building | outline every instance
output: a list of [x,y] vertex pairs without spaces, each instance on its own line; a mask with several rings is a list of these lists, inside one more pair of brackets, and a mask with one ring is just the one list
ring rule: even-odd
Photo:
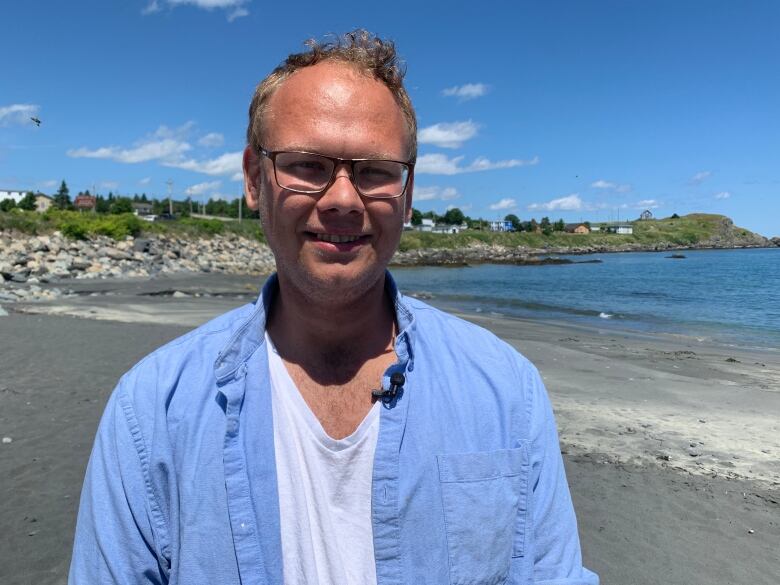
[[589,227],[584,223],[567,223],[564,227],[565,233],[582,234],[587,234],[591,231]]
[[22,191],[9,189],[0,189],[0,201],[7,199],[12,199],[18,205],[21,200],[25,195],[26,193]]
[[140,201],[138,202],[133,202],[132,207],[134,215],[139,216],[143,216],[152,214],[153,207],[152,204],[153,203]]
[[511,221],[501,220],[494,221],[489,221],[489,230],[495,232],[507,232],[514,231],[513,226]]
[[458,225],[442,224],[438,224],[433,227],[431,231],[434,233],[455,234],[459,233],[468,228],[465,224]]
[[606,231],[609,233],[613,233],[621,235],[633,235],[633,226],[630,224],[613,224],[606,227]]
[[36,211],[40,213],[46,212],[53,204],[53,199],[49,196],[42,193],[35,193],[35,199]]
[[640,220],[651,220],[653,219],[653,215],[651,211],[649,210],[645,210],[641,213],[640,218]]
[[432,232],[434,227],[434,220],[427,218],[423,218],[420,225],[417,227],[418,231],[425,232]]
[[94,210],[96,207],[96,197],[91,195],[79,194],[74,198],[73,204],[76,209],[83,210]]

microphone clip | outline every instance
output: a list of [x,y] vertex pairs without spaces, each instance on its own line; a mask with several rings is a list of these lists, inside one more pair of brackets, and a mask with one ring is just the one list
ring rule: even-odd
[[396,398],[398,393],[402,388],[405,383],[405,376],[399,372],[394,372],[390,378],[390,388],[388,389],[381,388],[372,390],[372,395],[375,397],[380,399],[384,402],[389,402]]

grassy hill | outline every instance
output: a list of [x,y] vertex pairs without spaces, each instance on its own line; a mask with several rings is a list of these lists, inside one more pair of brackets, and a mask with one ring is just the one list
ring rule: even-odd
[[597,232],[586,234],[574,234],[554,232],[548,236],[540,233],[499,233],[468,230],[457,234],[436,234],[410,231],[403,233],[400,250],[405,251],[420,249],[449,249],[464,248],[480,244],[513,248],[519,247],[536,248],[562,248],[585,249],[593,248],[620,249],[626,247],[636,248],[673,247],[739,247],[771,245],[765,238],[748,230],[735,226],[729,218],[721,215],[696,213],[681,217],[631,222],[635,232],[631,235],[622,235]]
[[[470,230],[457,234],[439,234],[408,231],[403,233],[400,246],[400,252],[424,249],[455,249],[479,246],[586,251],[595,250],[646,249],[674,247],[748,247],[773,245],[760,235],[734,225],[730,219],[721,215],[696,213],[677,218],[637,221],[633,222],[634,234],[621,235],[598,232],[583,235],[554,232],[549,235],[538,233],[504,233]],[[233,234],[264,241],[264,236],[258,220],[246,220],[242,222],[187,218],[170,221],[148,223],[130,214],[108,215],[51,210],[43,214],[14,210],[10,212],[0,212],[0,231],[14,231],[30,234],[44,234],[58,230],[72,239],[85,239],[98,235],[105,235],[119,240],[127,236],[165,235],[187,239],[213,236],[217,234]]]

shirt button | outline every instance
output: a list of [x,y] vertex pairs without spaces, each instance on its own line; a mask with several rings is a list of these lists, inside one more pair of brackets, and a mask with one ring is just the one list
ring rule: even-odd
[[238,432],[239,424],[238,420],[232,419],[230,420],[229,420],[227,424],[227,428],[228,432],[232,434],[236,434]]

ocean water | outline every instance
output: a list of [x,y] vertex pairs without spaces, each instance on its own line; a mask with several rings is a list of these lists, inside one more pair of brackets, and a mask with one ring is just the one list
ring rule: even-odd
[[686,259],[669,259],[671,252],[647,253],[619,253],[561,257],[577,261],[599,259],[602,263],[535,266],[479,265],[468,267],[440,267],[396,268],[391,271],[403,292],[420,296],[433,295],[437,304],[464,312],[480,312],[634,331],[673,334],[716,343],[746,347],[780,350],[780,248],[770,249],[717,250],[682,251]]

